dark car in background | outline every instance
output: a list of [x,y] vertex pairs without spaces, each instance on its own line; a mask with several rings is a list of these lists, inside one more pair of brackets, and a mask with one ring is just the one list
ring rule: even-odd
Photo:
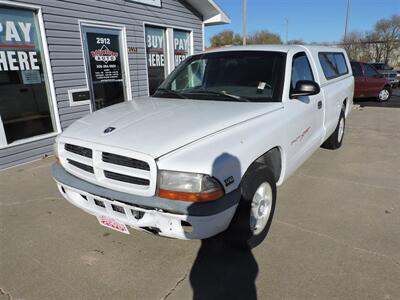
[[394,68],[392,67],[391,67],[384,63],[371,63],[371,65],[375,67],[377,71],[381,74],[390,82],[392,87],[394,88],[399,86],[399,80],[397,77],[397,71],[392,69]]
[[375,97],[378,101],[383,102],[387,101],[390,99],[392,91],[390,82],[381,74],[370,64],[361,62],[352,61],[351,64],[353,75],[355,79],[355,83],[354,98],[370,98]]

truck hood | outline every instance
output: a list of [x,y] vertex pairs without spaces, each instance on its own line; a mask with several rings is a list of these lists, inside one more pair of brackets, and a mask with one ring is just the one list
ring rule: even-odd
[[261,115],[268,114],[281,108],[283,103],[256,103],[176,99],[144,97],[108,107],[86,116],[72,124],[61,136],[64,137],[78,139],[90,142],[122,148],[144,153],[156,158],[212,134]]

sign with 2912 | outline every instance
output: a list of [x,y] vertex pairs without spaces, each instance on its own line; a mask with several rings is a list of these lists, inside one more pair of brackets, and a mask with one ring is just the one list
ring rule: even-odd
[[122,79],[121,66],[119,35],[107,34],[87,33],[87,42],[89,54],[91,74],[93,81],[113,81]]

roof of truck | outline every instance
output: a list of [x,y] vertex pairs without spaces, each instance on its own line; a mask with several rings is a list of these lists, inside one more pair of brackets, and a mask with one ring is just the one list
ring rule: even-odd
[[331,46],[309,45],[284,45],[267,44],[263,45],[257,45],[235,46],[229,46],[218,48],[208,50],[207,52],[236,51],[270,51],[283,52],[287,53],[289,50],[294,49],[302,50],[307,49],[317,51],[343,51],[343,49],[338,47]]

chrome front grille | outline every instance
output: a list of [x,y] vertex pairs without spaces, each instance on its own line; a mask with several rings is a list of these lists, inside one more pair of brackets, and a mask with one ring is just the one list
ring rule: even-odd
[[60,160],[64,168],[73,175],[100,186],[123,192],[139,195],[148,196],[154,196],[156,188],[157,169],[154,159],[147,155],[133,151],[102,145],[68,139],[64,141],[61,139],[58,146]]

